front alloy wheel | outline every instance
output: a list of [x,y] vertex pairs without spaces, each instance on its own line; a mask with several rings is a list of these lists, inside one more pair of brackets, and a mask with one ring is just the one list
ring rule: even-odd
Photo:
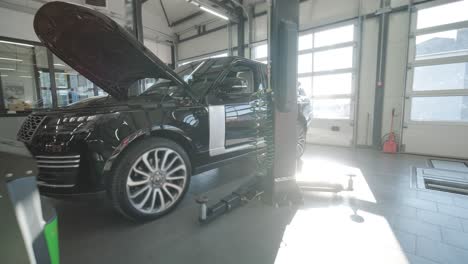
[[130,202],[134,208],[143,213],[158,213],[168,209],[179,200],[183,193],[187,179],[187,167],[181,156],[176,152],[168,148],[156,148],[146,152],[135,161],[131,169],[127,178],[127,195]]
[[176,143],[170,140],[162,138],[149,138],[135,143],[127,148],[130,148],[124,152],[114,171],[113,177],[108,186],[108,192],[115,208],[121,213],[131,219],[138,221],[146,221],[155,219],[169,212],[177,206],[184,196],[189,186],[191,174],[191,165],[188,156],[182,147]]

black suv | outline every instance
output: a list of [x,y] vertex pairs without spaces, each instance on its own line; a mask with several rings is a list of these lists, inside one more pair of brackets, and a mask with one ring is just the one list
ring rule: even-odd
[[[60,195],[95,192],[106,190],[116,209],[126,216],[139,220],[148,220],[156,218],[172,210],[186,193],[192,175],[220,166],[225,162],[253,152],[257,147],[251,142],[263,143],[255,138],[258,119],[255,109],[258,105],[256,94],[267,87],[266,65],[239,57],[216,58],[187,64],[173,71],[111,19],[95,11],[79,6],[61,2],[53,2],[44,5],[37,13],[34,22],[35,31],[42,42],[61,59],[107,92],[109,96],[89,98],[56,111],[37,112],[28,117],[18,133],[18,138],[26,144],[37,160],[40,171],[38,178],[41,193],[47,195]],[[307,102],[301,102],[297,123],[300,130],[298,155],[302,154],[310,108]]]

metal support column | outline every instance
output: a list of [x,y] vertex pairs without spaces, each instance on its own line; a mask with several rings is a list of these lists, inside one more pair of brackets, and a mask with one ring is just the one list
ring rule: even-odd
[[33,64],[34,78],[36,90],[37,97],[36,102],[37,100],[37,108],[42,108],[43,106],[43,102],[41,90],[41,86],[40,79],[39,70],[37,66],[36,52],[36,48],[34,46],[32,49],[32,60]]
[[271,4],[269,20],[269,40],[270,76],[269,87],[273,90],[274,102],[274,162],[272,167],[265,178],[265,194],[264,199],[267,203],[279,205],[285,203],[293,202],[300,198],[300,193],[295,181],[296,163],[296,129],[297,107],[297,54],[299,15],[299,0],[272,0]]
[[373,130],[373,146],[379,148],[381,147],[383,111],[385,83],[386,60],[388,35],[389,13],[385,10],[390,8],[390,0],[381,0],[381,11],[379,21],[379,28],[378,51],[377,65],[376,80],[376,85],[374,107]]
[[143,35],[142,9],[142,4],[146,1],[142,0],[125,0],[126,12],[126,28],[133,33],[136,38],[142,43],[144,38]]
[[233,33],[232,32],[232,23],[230,20],[227,25],[228,37],[228,56],[232,56],[233,54],[232,36]]
[[57,89],[55,75],[55,71],[53,57],[52,53],[48,48],[47,50],[47,56],[49,72],[50,83],[50,87],[52,98],[52,107],[55,108],[58,106],[57,93]]
[[[237,6],[236,10],[238,18],[237,31],[237,51],[238,51],[237,55],[241,57],[245,57],[245,46],[244,48],[245,42],[245,20],[242,8]],[[238,1],[241,3],[242,5],[242,1]]]
[[254,23],[253,23],[255,12],[255,10],[254,5],[250,5],[248,9],[248,46],[249,58],[251,59],[253,58],[252,54],[252,50],[251,46],[254,39],[255,29]]

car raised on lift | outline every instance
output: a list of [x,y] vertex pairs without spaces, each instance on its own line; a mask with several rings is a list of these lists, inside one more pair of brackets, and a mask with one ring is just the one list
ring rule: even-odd
[[[152,220],[173,210],[182,199],[188,188],[192,175],[221,166],[226,162],[255,152],[261,143],[258,137],[257,124],[262,122],[258,114],[258,94],[267,87],[266,65],[239,57],[216,58],[187,64],[173,71],[122,28],[111,19],[95,11],[84,7],[62,2],[51,2],[40,8],[34,20],[34,28],[40,40],[58,57],[107,92],[108,96],[89,98],[60,109],[36,112],[28,117],[18,133],[18,139],[24,142],[36,158],[39,168],[38,183],[42,194],[52,196],[88,193],[106,191],[114,207],[125,216],[138,221]],[[298,116],[298,155],[302,155],[310,108],[303,97]]]

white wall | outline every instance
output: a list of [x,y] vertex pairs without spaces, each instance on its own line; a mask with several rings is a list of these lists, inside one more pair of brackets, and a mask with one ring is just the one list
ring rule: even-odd
[[223,29],[212,33],[210,33],[202,37],[192,39],[188,41],[182,42],[178,44],[178,59],[181,60],[194,57],[200,55],[215,52],[220,50],[227,49],[228,45],[228,38],[227,29]]
[[[400,122],[404,87],[406,59],[408,20],[407,11],[390,14],[386,71],[382,136],[389,132],[391,111],[394,107],[397,112],[395,127],[398,133]],[[360,80],[356,126],[357,133],[356,138],[357,145],[372,145],[374,101],[376,85],[377,50],[378,43],[379,21],[375,18],[363,19],[361,51]],[[361,13],[362,15],[375,13],[380,8],[380,0],[309,0],[300,4],[300,30],[318,27],[349,19],[356,18]],[[193,57],[227,48],[227,30],[221,30],[179,44],[178,49],[179,60]],[[267,37],[267,15],[255,17],[253,24],[253,37],[252,42],[264,41]],[[180,38],[196,35],[194,26],[206,20],[206,15],[196,20],[191,20],[175,29],[176,32],[183,27],[184,31]],[[408,4],[408,0],[393,0],[391,4],[393,8]],[[259,4],[254,7],[256,13],[266,10],[266,4]],[[233,29],[233,39],[238,33]]]
[[[40,2],[29,0],[19,2],[16,0],[0,0],[0,36],[36,41],[39,41],[33,29],[33,24],[34,12],[41,6]],[[161,47],[156,49],[154,45],[149,49],[152,50],[158,50],[158,56],[164,57],[163,61],[169,63],[171,62],[170,44],[165,40],[174,40],[173,29],[168,26],[160,7],[159,1],[149,1],[144,4],[142,12],[143,14],[143,25],[144,29],[145,43],[157,42],[159,46],[164,45],[170,48]],[[125,25],[125,13],[124,0],[114,0],[108,1],[108,9],[98,9],[121,25]],[[70,0],[66,2],[83,3],[83,0]]]
[[165,44],[156,42],[156,41],[144,38],[144,45],[157,56],[164,62],[167,64],[172,63],[171,48],[171,47]]
[[39,41],[36,36],[34,32],[33,25],[33,16],[32,14],[15,11],[8,9],[0,7],[0,36],[16,38],[35,41]]

